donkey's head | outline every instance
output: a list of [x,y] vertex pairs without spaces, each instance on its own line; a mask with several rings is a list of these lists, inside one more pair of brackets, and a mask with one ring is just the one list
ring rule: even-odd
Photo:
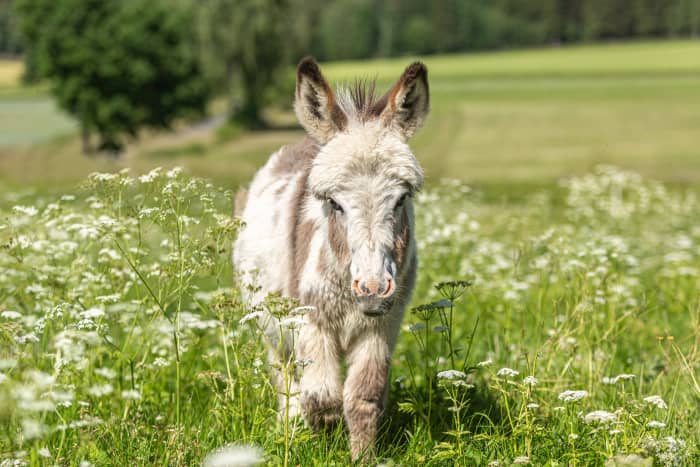
[[379,315],[388,311],[393,296],[404,284],[400,284],[401,272],[408,264],[412,240],[413,216],[411,198],[423,185],[423,171],[406,142],[424,122],[429,110],[429,96],[426,67],[418,61],[407,68],[393,87],[382,98],[374,99],[374,86],[359,83],[352,89],[340,89],[336,97],[312,57],[300,61],[298,69],[295,108],[297,116],[309,135],[319,143],[320,150],[313,162],[309,178],[309,189],[316,199],[315,206],[322,210],[326,223],[328,238],[339,268],[347,272],[348,284],[366,315]]

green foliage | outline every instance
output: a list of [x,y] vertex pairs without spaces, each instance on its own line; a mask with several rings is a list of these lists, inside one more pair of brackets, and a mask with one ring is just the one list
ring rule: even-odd
[[16,16],[13,15],[12,0],[0,0],[0,54],[17,54],[22,51],[22,46],[16,22]]
[[48,79],[59,106],[79,120],[85,138],[92,132],[99,133],[101,150],[120,151],[124,136],[136,137],[141,127],[168,127],[174,119],[203,111],[207,95],[207,88],[191,43],[190,13],[186,8],[160,1],[150,2],[138,0],[121,1],[117,0],[18,0],[17,7],[22,16],[21,27],[39,75]]
[[288,53],[291,46],[288,26],[289,4],[288,0],[205,0],[195,3],[198,14],[198,32],[201,56],[210,79],[220,89],[228,91],[230,98],[230,114],[232,118],[249,127],[263,126],[261,111],[265,103],[269,102],[270,92],[278,81],[277,73],[290,61]]

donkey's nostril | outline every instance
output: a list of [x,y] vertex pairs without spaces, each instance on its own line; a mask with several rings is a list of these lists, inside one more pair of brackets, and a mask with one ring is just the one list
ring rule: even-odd
[[352,290],[355,294],[356,296],[360,297],[364,295],[362,288],[360,286],[360,281],[357,279],[355,279],[352,284]]
[[388,278],[386,283],[386,287],[379,295],[379,297],[384,298],[388,297],[393,294],[394,288],[394,283],[391,278]]

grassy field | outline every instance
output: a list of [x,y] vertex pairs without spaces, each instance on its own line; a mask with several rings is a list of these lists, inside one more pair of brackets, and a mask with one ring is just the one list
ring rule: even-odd
[[[700,464],[698,409],[700,398],[700,181],[700,42],[667,42],[425,58],[430,69],[433,114],[413,144],[430,178],[416,202],[420,264],[417,286],[392,363],[392,386],[376,457],[385,465],[522,465],[691,466]],[[298,421],[278,423],[260,335],[233,284],[229,250],[239,225],[231,220],[231,189],[248,178],[273,149],[300,136],[295,130],[250,133],[223,143],[207,132],[147,135],[119,161],[81,157],[76,137],[37,117],[37,135],[20,140],[0,125],[0,370],[0,465],[196,465],[228,444],[234,452],[246,446],[266,465],[350,465],[345,432],[311,433]],[[334,80],[375,73],[386,86],[410,59],[329,65],[324,68]],[[47,102],[42,90],[24,90],[9,80],[5,97],[0,92],[0,119],[13,120],[2,105],[22,95]],[[287,313],[295,304],[272,299],[268,305]],[[185,166],[185,172],[163,169],[144,174],[155,166]]]
[[[700,114],[700,40],[610,45],[432,57],[424,58],[430,70],[432,115],[413,143],[431,181],[449,175],[477,185],[546,184],[565,176],[585,173],[600,163],[613,164],[667,181],[696,185],[700,179],[700,153],[697,142]],[[193,174],[209,177],[222,184],[234,185],[247,180],[276,147],[299,138],[301,133],[287,130],[245,134],[234,140],[219,142],[210,132],[174,140],[167,135],[147,135],[119,162],[81,157],[78,139],[68,137],[28,146],[26,119],[13,123],[23,128],[0,130],[0,179],[14,186],[47,182],[54,186],[69,186],[93,171],[130,167],[139,174],[156,166],[185,166]],[[412,58],[331,64],[323,67],[333,82],[376,76],[386,89]],[[56,122],[50,103],[43,101],[32,120],[38,143],[51,134],[64,134],[68,122]],[[0,99],[0,121],[13,121],[20,111],[10,98]]]

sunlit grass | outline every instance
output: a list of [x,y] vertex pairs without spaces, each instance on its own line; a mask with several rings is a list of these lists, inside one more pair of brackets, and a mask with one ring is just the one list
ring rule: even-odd
[[[516,203],[492,203],[484,193],[455,180],[440,180],[417,198],[417,233],[420,261],[417,286],[393,360],[390,399],[378,449],[380,459],[400,465],[599,465],[632,457],[639,465],[692,466],[700,462],[697,404],[700,397],[700,303],[697,291],[700,286],[700,206],[695,195],[608,166],[554,187],[524,194]],[[232,239],[240,225],[230,219],[230,192],[178,172],[158,171],[139,177],[106,174],[92,175],[79,193],[57,197],[25,192],[3,192],[0,204],[0,460],[23,465],[199,465],[208,453],[235,442],[258,446],[260,450],[230,448],[219,455],[261,457],[269,465],[345,465],[350,461],[343,429],[326,435],[309,432],[298,420],[286,426],[277,424],[276,395],[268,379],[263,342],[234,284],[230,256]],[[273,298],[267,304],[284,314],[286,303]]]
[[[480,186],[509,185],[548,185],[565,176],[585,173],[600,163],[609,163],[663,180],[697,186],[700,179],[700,150],[696,140],[700,121],[700,41],[659,41],[423,57],[429,68],[432,108],[428,121],[411,144],[425,168],[429,183],[449,175]],[[209,177],[223,184],[235,185],[246,182],[274,149],[301,138],[302,132],[286,130],[244,133],[229,141],[221,141],[211,134],[189,136],[145,133],[140,141],[132,143],[121,161],[81,156],[80,144],[76,136],[25,146],[71,129],[64,119],[55,120],[51,104],[26,100],[21,102],[0,98],[0,141],[0,179],[12,185],[36,184],[70,186],[94,170],[119,170],[127,166],[140,173],[157,166],[185,166],[193,174]],[[408,58],[321,64],[331,81],[336,83],[362,76],[380,78],[380,87],[386,89],[412,59]],[[294,121],[289,108],[283,121]]]

